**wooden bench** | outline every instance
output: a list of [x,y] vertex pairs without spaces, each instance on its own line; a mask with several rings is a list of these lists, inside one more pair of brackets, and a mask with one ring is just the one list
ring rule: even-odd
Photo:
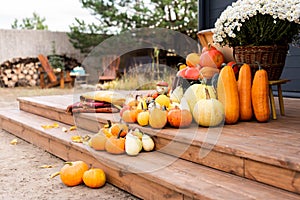
[[103,57],[101,65],[101,70],[97,73],[99,73],[99,83],[101,83],[114,80],[118,77],[118,73],[120,61],[120,57],[115,55],[108,55]]
[[[63,70],[58,73],[55,73],[52,66],[51,66],[49,61],[47,57],[41,54],[39,54],[38,57],[39,60],[41,65],[40,66],[42,67],[39,67],[40,85],[41,88],[48,88],[55,87],[59,85],[61,89],[65,87],[65,83],[69,83],[71,86],[73,81],[74,82],[73,78],[70,76],[70,72],[68,71],[63,71]],[[47,74],[48,82],[46,85],[45,78],[45,73]],[[56,77],[59,76],[59,79]]]

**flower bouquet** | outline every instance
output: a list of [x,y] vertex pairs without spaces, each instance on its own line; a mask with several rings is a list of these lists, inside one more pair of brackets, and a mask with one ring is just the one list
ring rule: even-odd
[[224,10],[215,23],[215,28],[212,30],[214,43],[224,46],[226,45],[233,48],[235,56],[237,62],[246,62],[253,66],[252,67],[257,68],[254,63],[258,61],[266,68],[271,68],[274,64],[275,71],[266,69],[269,74],[269,79],[279,79],[284,65],[289,43],[299,46],[300,36],[300,1],[292,0],[238,0]]

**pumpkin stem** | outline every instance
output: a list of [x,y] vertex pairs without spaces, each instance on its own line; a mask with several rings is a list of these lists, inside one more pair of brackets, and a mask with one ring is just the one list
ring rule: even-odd
[[227,65],[226,63],[222,63],[221,65],[221,69]]
[[211,43],[208,43],[208,49],[212,48],[211,47]]
[[204,77],[201,81],[201,84],[207,85],[207,78]]
[[138,100],[138,97],[142,96],[139,94],[138,93],[135,97],[135,100]]
[[106,128],[110,128],[112,125],[112,124],[110,120],[107,120],[107,124],[103,126]]
[[120,138],[120,134],[124,131],[123,130],[122,128],[118,133],[117,138],[118,140]]
[[206,99],[211,99],[209,92],[207,88],[205,88]]
[[65,162],[65,164],[67,164],[71,166],[73,165],[73,162],[69,161]]
[[254,62],[258,65],[258,70],[262,70],[263,69],[259,62],[257,61]]

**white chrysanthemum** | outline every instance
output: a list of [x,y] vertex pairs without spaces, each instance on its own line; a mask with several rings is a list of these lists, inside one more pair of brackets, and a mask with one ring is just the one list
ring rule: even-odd
[[243,24],[251,18],[255,16],[259,13],[263,15],[269,15],[273,17],[274,21],[281,20],[288,20],[289,22],[293,22],[300,25],[300,0],[290,0],[239,0],[234,2],[223,11],[221,15],[217,20],[215,24],[214,37],[214,41],[217,42],[221,41],[221,43],[225,41],[230,38],[238,37],[238,32],[240,32],[243,27]]

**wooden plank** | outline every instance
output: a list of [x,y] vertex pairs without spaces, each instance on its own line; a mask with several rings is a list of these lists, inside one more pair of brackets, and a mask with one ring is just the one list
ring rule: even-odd
[[[43,140],[41,145],[48,151],[53,151],[61,157],[67,160],[71,160],[78,159],[87,161],[90,164],[103,167],[108,175],[108,180],[120,187],[144,199],[182,199],[186,197],[196,199],[280,199],[300,199],[299,195],[294,194],[270,187],[236,176],[173,157],[156,151],[148,153],[142,153],[135,157],[124,155],[113,155],[100,151],[95,151],[85,145],[70,142],[71,133],[65,133],[58,129],[53,129],[45,130],[39,125],[53,122],[54,121],[20,111],[14,111],[0,111],[0,115],[2,119],[1,127],[5,130],[17,131],[20,135],[25,132],[26,134],[30,133],[36,135],[35,141],[38,147],[40,137],[48,138],[48,146]],[[86,134],[83,131],[79,134]],[[9,127],[18,127],[12,129]]]
[[[279,169],[284,168],[296,172],[300,172],[300,153],[299,149],[300,143],[300,127],[299,122],[300,116],[294,113],[299,109],[300,100],[291,99],[287,99],[287,116],[279,116],[277,120],[272,120],[267,123],[258,123],[254,121],[248,122],[242,122],[231,126],[227,125],[219,129],[209,129],[198,126],[194,124],[190,127],[185,129],[176,129],[168,127],[161,130],[155,130],[148,127],[141,127],[135,124],[130,124],[130,128],[138,127],[144,132],[154,136],[157,147],[160,151],[200,164],[241,176],[245,175],[244,160],[251,160],[271,165]],[[119,114],[96,113],[86,113],[75,116],[76,124],[83,128],[96,132],[109,119],[113,121],[119,121]],[[68,102],[74,97],[70,95],[67,97],[65,96],[31,98],[26,100],[37,107],[40,105],[50,110],[56,110],[61,113],[67,104],[59,102]],[[199,157],[199,150],[204,145],[213,147],[212,151],[204,157]],[[41,114],[46,112],[41,110]],[[220,134],[217,133],[221,130]],[[173,145],[168,144],[173,143]]]
[[300,173],[290,170],[282,168],[275,167],[267,164],[249,160],[245,160],[245,177],[249,178],[250,179],[265,183],[297,193],[300,193]]
[[[242,158],[219,152],[213,150],[203,149],[201,150],[208,151],[206,156],[201,156],[200,149],[198,146],[190,145],[189,147],[183,146],[180,148],[188,148],[184,151],[182,151],[180,157],[187,160],[217,169],[230,173],[241,176],[244,176],[244,161]],[[156,148],[158,151],[166,153],[171,155],[175,155],[177,154],[176,150],[179,145],[183,145],[181,144],[177,142],[176,147],[172,148],[165,148],[169,143],[170,141],[162,138],[156,137],[155,138],[154,137],[155,141]],[[175,150],[173,149],[176,148]]]
[[[252,159],[263,162],[267,162],[282,167],[286,167],[299,170],[300,164],[300,156],[295,156],[297,154],[299,143],[299,135],[298,130],[300,128],[295,121],[295,125],[289,124],[291,120],[284,117],[285,118],[272,121],[263,124],[254,122],[242,122],[232,126],[224,126],[217,144],[214,147],[215,150],[220,152],[234,155],[240,157],[244,157],[248,159]],[[199,133],[192,135],[190,134],[195,126],[188,129],[181,130],[182,134],[176,137],[177,140],[182,142],[191,141],[194,146],[201,146],[205,139],[207,129],[203,128],[198,128]],[[52,109],[58,109],[63,110],[63,106],[60,105],[56,108],[55,103],[60,102],[59,97],[54,97],[54,100],[50,100],[53,98],[44,98],[40,97],[34,101],[35,105],[43,103],[47,105],[49,110]],[[169,129],[169,128],[161,130],[160,133],[155,133],[151,128],[140,128],[146,132],[167,139],[173,140],[174,132],[177,129]],[[115,119],[109,114],[96,113],[99,123],[106,123],[107,118],[113,121],[117,121],[120,119],[115,115]],[[268,151],[272,149],[274,144],[284,147],[277,151]],[[91,114],[83,114],[80,116],[85,116],[92,119]],[[295,103],[300,102],[292,100],[292,105],[295,106]],[[284,162],[284,160],[289,160],[289,163]],[[284,129],[279,128],[284,125]],[[291,138],[288,140],[283,138]]]
[[51,119],[65,123],[70,125],[74,125],[74,119],[72,115],[63,111],[60,109],[51,109],[54,107],[43,106],[42,107],[40,103],[36,103],[23,100],[19,100],[19,106],[20,110],[21,110],[38,115]]

